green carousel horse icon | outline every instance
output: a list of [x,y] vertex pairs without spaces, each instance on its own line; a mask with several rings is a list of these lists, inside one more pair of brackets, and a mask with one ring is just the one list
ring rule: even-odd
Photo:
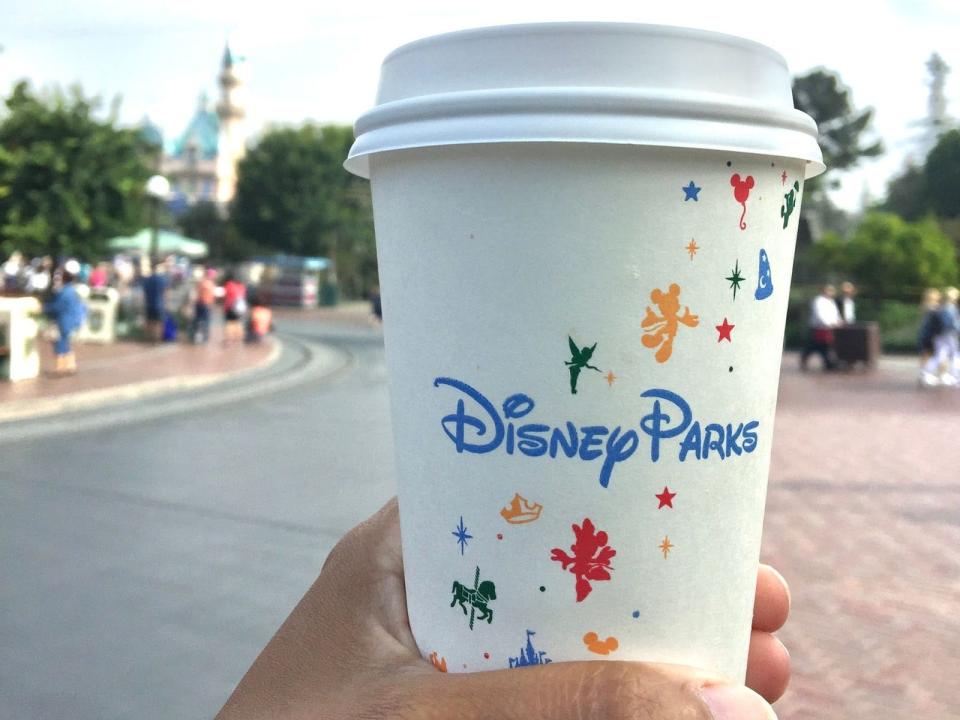
[[489,602],[496,599],[496,591],[494,582],[489,580],[480,582],[480,570],[477,566],[472,589],[457,581],[453,582],[452,590],[453,596],[450,606],[452,609],[458,602],[465,615],[469,614],[466,605],[470,605],[469,616],[469,628],[473,629],[476,611],[480,612],[476,619],[485,620],[490,624],[493,618],[493,610],[487,606]]

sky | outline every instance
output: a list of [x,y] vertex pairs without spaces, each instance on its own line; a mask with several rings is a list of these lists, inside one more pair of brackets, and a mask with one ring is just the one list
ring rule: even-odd
[[225,41],[246,58],[248,119],[252,131],[306,121],[351,123],[374,102],[380,62],[391,49],[420,37],[470,27],[521,22],[593,20],[671,24],[726,32],[766,43],[784,55],[794,75],[822,66],[837,71],[852,91],[855,106],[875,108],[873,128],[888,149],[886,155],[840,176],[842,186],[833,199],[845,209],[858,209],[865,194],[881,199],[888,178],[899,170],[915,144],[927,106],[926,59],[936,50],[954,70],[947,78],[948,112],[960,118],[960,0],[873,0],[869,3],[811,0],[803,2],[693,0],[653,3],[642,0],[596,0],[591,4],[536,0],[488,0],[471,3],[430,0],[345,2],[281,0],[268,2],[168,0],[164,4],[109,0],[32,0],[28,3],[0,0],[0,92],[6,94],[13,83],[24,77],[40,88],[79,83],[87,94],[121,98],[120,119],[132,125],[148,115],[169,137],[183,131],[203,91],[216,98],[216,76]]

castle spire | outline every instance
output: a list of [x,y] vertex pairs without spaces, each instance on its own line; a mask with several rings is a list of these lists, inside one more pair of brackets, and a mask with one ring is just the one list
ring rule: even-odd
[[244,60],[232,51],[228,41],[224,48],[218,80],[220,91],[220,98],[216,109],[219,120],[216,199],[224,206],[232,200],[236,186],[236,166],[245,153],[246,132],[245,127],[246,109],[244,99],[245,90],[243,72]]

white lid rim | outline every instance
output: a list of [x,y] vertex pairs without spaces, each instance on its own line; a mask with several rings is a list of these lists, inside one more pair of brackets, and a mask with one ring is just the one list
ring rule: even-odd
[[441,142],[418,141],[398,142],[389,146],[369,147],[368,143],[356,142],[342,166],[349,172],[363,178],[370,179],[370,158],[374,155],[384,153],[446,147],[478,145],[511,144],[576,144],[641,146],[685,150],[701,150],[800,160],[806,163],[804,178],[808,179],[823,173],[826,169],[816,142],[811,140],[813,151],[806,142],[794,152],[784,152],[778,143],[776,147],[764,148],[732,142],[702,143],[693,141],[685,142],[673,140],[634,140],[626,138],[613,139],[609,137],[567,136],[520,137],[480,138],[469,139],[459,138]]
[[730,121],[773,126],[807,133],[816,141],[818,133],[816,123],[806,114],[793,108],[780,108],[758,103],[734,102],[726,96],[696,92],[638,90],[619,88],[545,87],[463,91],[415,97],[382,104],[371,109],[356,121],[354,131],[358,138],[365,133],[392,125],[418,121],[503,115],[540,114],[580,116],[593,115],[631,115],[649,117]]

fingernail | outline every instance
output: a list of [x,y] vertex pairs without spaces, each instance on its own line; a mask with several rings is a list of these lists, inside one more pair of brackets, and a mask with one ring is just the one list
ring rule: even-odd
[[700,691],[701,696],[711,713],[714,720],[777,720],[777,716],[770,705],[755,692],[743,686],[725,685],[704,686]]
[[790,609],[792,605],[792,598],[789,585],[784,577],[777,569],[770,565],[765,566],[770,570],[783,586],[786,592],[788,600],[788,609]]

